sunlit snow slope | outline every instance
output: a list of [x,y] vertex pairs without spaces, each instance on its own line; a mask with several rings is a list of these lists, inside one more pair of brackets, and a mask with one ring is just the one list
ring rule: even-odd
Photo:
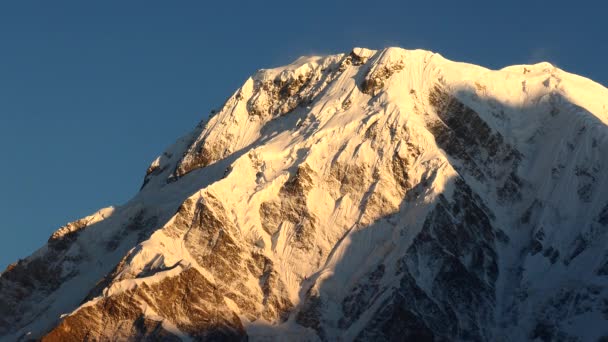
[[356,48],[349,54],[301,58],[286,67],[258,71],[237,90],[216,114],[172,145],[150,165],[141,191],[126,205],[106,209],[61,228],[35,254],[10,266],[0,276],[0,336],[6,341],[38,339],[45,341],[116,340],[359,340],[462,340],[501,341],[578,339],[592,341],[608,336],[608,114],[608,89],[589,80],[563,71],[547,63],[512,66],[497,71],[447,60],[433,52],[390,48],[378,51]]

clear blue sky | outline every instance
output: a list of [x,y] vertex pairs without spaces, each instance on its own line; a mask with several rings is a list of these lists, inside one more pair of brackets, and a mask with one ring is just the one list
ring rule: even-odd
[[606,25],[608,6],[582,1],[371,1],[172,1],[33,1],[4,1],[0,3],[0,244],[0,268],[29,254],[44,243],[55,228],[107,206],[124,203],[138,190],[149,162],[178,137],[191,129],[212,109],[218,107],[254,70],[286,64],[301,55],[347,52],[354,46],[379,48],[392,45],[433,50],[450,59],[471,62],[493,68],[547,60],[566,70],[586,76],[607,85],[608,29]]

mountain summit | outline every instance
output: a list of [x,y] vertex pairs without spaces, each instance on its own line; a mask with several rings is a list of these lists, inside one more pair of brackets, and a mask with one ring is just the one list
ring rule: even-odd
[[349,54],[303,57],[284,67],[260,70],[243,84],[217,112],[161,154],[148,168],[141,191],[125,205],[105,209],[58,229],[36,253],[9,266],[0,277],[0,338],[7,341],[204,340],[411,340],[514,341],[531,340],[594,340],[608,338],[608,88],[545,63],[513,66],[496,71],[465,63],[452,62],[433,52],[392,48],[377,51],[355,47]]

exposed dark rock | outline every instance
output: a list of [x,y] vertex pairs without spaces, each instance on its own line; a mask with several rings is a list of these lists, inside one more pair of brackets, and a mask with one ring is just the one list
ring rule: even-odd
[[363,58],[353,52],[352,52],[344,58],[341,62],[338,70],[339,72],[343,72],[347,67],[352,66],[359,66],[363,65],[367,62],[368,58]]
[[608,204],[606,205],[605,205],[598,216],[597,220],[598,220],[599,223],[605,226],[608,226]]
[[553,341],[555,338],[554,333],[555,335],[555,327],[549,323],[545,322],[539,322],[535,327],[530,337],[532,339],[539,339],[544,342]]
[[597,269],[596,274],[602,276],[608,276],[608,254],[604,256],[604,260],[600,267]]
[[[113,340],[125,338],[131,340],[180,340],[175,336],[165,330],[160,323],[152,321],[146,317],[140,306],[140,302],[145,303],[164,319],[175,324],[180,330],[198,341],[222,340],[243,341],[247,339],[244,329],[237,315],[227,307],[219,290],[197,271],[191,267],[175,277],[171,277],[150,285],[144,284],[120,294],[100,299],[97,303],[85,307],[62,320],[60,324],[45,336],[41,341],[54,341]],[[189,317],[182,321],[181,317]]]
[[[5,334],[29,320],[35,319],[36,312],[32,309],[32,304],[40,301],[60,287],[63,282],[77,275],[76,269],[69,271],[66,266],[70,260],[65,256],[65,250],[50,249],[44,257],[36,257],[26,260],[21,260],[15,264],[11,265],[1,274],[0,281],[0,336]],[[61,263],[65,261],[65,266]]]
[[207,269],[215,276],[227,283],[233,282],[245,271],[244,266],[241,261],[242,248],[237,241],[235,234],[237,230],[233,225],[231,220],[226,216],[226,212],[221,203],[209,193],[204,199],[197,204],[193,219],[189,229],[184,239],[186,247],[199,265]]
[[475,111],[464,104],[445,90],[440,85],[436,85],[429,94],[429,102],[434,108],[441,121],[431,122],[428,127],[430,132],[434,135],[438,145],[450,155],[462,161],[465,167],[473,176],[482,181],[488,177],[495,178],[499,176],[490,166],[500,169],[505,167],[512,170],[505,179],[497,179],[501,185],[496,190],[500,199],[504,201],[513,201],[521,199],[520,189],[523,183],[517,175],[517,167],[522,157],[520,153],[509,144],[505,142],[501,134],[492,130]]
[[233,152],[229,146],[230,142],[228,141],[232,138],[229,134],[225,137],[219,138],[210,143],[204,140],[197,143],[196,146],[191,146],[192,150],[188,151],[188,157],[182,158],[169,180],[170,182],[174,181],[195,169],[202,168],[224,158],[228,154]]
[[306,197],[313,185],[313,178],[314,172],[308,165],[303,165],[298,168],[294,175],[291,176],[281,188],[279,194],[279,200],[262,203],[260,207],[260,216],[262,220],[261,224],[264,230],[272,235],[277,232],[281,222],[286,221],[292,223],[295,227],[295,231],[294,242],[297,247],[309,250],[313,247],[313,240],[317,219],[309,210],[306,201]]
[[548,249],[543,252],[543,256],[544,256],[550,259],[550,261],[552,264],[556,264],[555,263],[559,257],[559,253],[560,254],[558,250],[552,247],[549,247]]
[[359,193],[367,189],[369,185],[365,183],[365,179],[368,179],[369,168],[364,165],[351,164],[347,164],[336,162],[331,165],[331,177],[339,186],[341,194],[348,194]]
[[158,219],[155,215],[150,215],[144,210],[140,210],[124,224],[124,229],[119,230],[112,236],[110,240],[106,241],[105,246],[108,251],[113,251],[117,249],[127,236],[135,232],[137,237],[137,242],[140,242],[147,238],[156,227]]
[[369,308],[369,304],[373,302],[375,298],[379,293],[379,284],[385,272],[385,268],[384,264],[381,264],[363,280],[346,296],[342,302],[342,308],[343,316],[338,323],[339,327],[345,329],[356,320],[357,320],[362,313]]
[[283,213],[281,203],[280,201],[270,201],[264,202],[260,205],[260,217],[262,218],[261,223],[262,228],[269,234],[272,236],[279,231],[280,219]]
[[543,250],[543,246],[541,242],[537,240],[533,240],[531,243],[530,248],[530,254],[533,255],[534,255],[542,251]]
[[[402,260],[399,268],[403,274],[402,284],[407,283],[407,292],[411,293],[417,278],[423,273],[436,274],[431,288],[416,290],[420,293],[411,300],[415,302],[420,298],[430,297],[437,306],[430,305],[423,310],[415,311],[418,318],[423,324],[415,324],[423,331],[430,329],[433,333],[451,340],[454,336],[466,340],[483,340],[490,332],[485,330],[486,324],[493,321],[493,310],[495,298],[494,285],[498,275],[497,256],[494,250],[494,242],[497,230],[493,226],[484,205],[477,200],[463,182],[457,182],[452,202],[441,196],[435,208],[428,216],[421,231],[416,237],[406,255]],[[438,322],[431,322],[429,317],[437,317],[438,311],[448,316]],[[401,305],[411,309],[412,305]],[[399,295],[405,296],[400,290]]]
[[275,271],[273,263],[269,258],[260,254],[253,254],[249,268],[250,272],[259,279],[260,286],[264,296],[262,303],[265,308],[262,316],[269,321],[283,321],[287,319],[290,311],[294,306],[288,298],[286,289],[277,272]]
[[372,68],[365,78],[361,86],[362,92],[369,95],[376,95],[385,86],[385,82],[394,74],[400,71],[405,67],[404,63],[401,60],[397,62],[392,64],[388,64],[378,65],[374,68]]
[[579,255],[584,251],[585,251],[588,245],[588,241],[582,236],[578,236],[575,241],[574,241],[572,250],[569,256],[563,260],[564,265],[569,265],[572,261],[575,258]]
[[392,167],[392,173],[397,183],[401,188],[404,194],[413,187],[414,180],[410,179],[409,173],[409,169],[415,160],[420,156],[421,152],[419,148],[410,143],[402,144],[402,148],[406,148],[406,155],[403,159],[397,151],[392,160],[391,169]]
[[[423,228],[400,263],[397,275],[401,276],[400,287],[394,290],[378,286],[386,271],[383,265],[374,270],[345,297],[342,303],[343,317],[338,323],[339,328],[346,329],[365,311],[375,307],[372,318],[358,335],[357,340],[450,340],[456,337],[468,340],[483,340],[489,333],[482,322],[491,322],[494,302],[494,285],[498,272],[493,244],[497,231],[491,224],[491,213],[462,181],[458,181],[452,201],[442,197],[425,222]],[[317,330],[320,336],[325,336],[318,318],[323,316],[323,299],[310,294],[297,319],[300,324]],[[416,280],[422,272],[436,275],[431,288],[420,288]],[[382,303],[375,303],[385,291],[395,291],[392,295],[384,298]]]
[[[433,341],[448,340],[457,335],[455,323],[457,319],[453,312],[449,309],[445,311],[423,290],[417,285],[414,277],[405,270],[400,281],[398,289],[393,290],[393,294],[378,305],[373,317],[355,339],[361,341],[373,340],[392,341]],[[361,302],[361,309],[366,310],[369,306],[367,302]]]
[[378,341],[435,341],[435,336],[433,331],[426,326],[423,320],[419,317],[403,303],[388,300],[381,310],[377,312],[374,318],[356,338],[355,341],[369,341],[373,340]]
[[322,326],[321,322],[323,314],[323,304],[322,300],[318,295],[318,293],[313,292],[311,288],[307,293],[305,302],[304,302],[296,316],[296,322],[301,325],[305,327],[311,328],[315,330],[320,338],[324,341],[326,340],[326,334]]
[[[525,224],[526,224],[530,223],[533,219],[533,214],[537,212],[539,210],[538,209],[542,207],[542,203],[536,199],[535,199],[530,206],[522,215],[520,219],[520,223]],[[542,237],[538,237],[536,238],[542,239]],[[542,227],[541,230],[542,232]]]

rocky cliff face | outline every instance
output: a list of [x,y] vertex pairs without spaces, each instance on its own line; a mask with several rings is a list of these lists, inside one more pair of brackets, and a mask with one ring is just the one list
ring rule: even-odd
[[245,82],[210,119],[171,146],[149,166],[141,191],[128,204],[104,210],[60,228],[38,252],[8,267],[0,276],[0,337],[4,340],[82,341],[127,340],[509,340],[595,340],[608,337],[608,164],[608,90],[589,80],[564,72],[546,63],[509,67],[496,71],[447,60],[432,52],[391,48],[379,51],[356,48],[349,54],[301,58],[286,67],[259,71]]

